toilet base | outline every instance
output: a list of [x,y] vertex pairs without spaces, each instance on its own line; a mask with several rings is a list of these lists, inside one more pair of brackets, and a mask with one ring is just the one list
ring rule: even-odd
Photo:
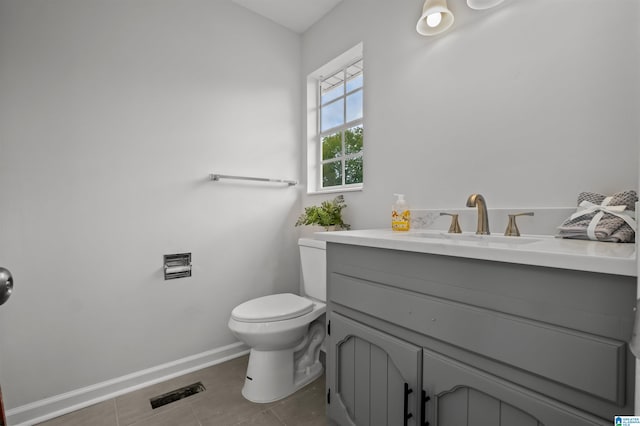
[[322,364],[318,360],[301,371],[294,371],[294,349],[289,349],[274,351],[262,351],[251,349],[245,381],[241,394],[249,401],[257,403],[269,403],[285,398],[321,376],[323,372]]

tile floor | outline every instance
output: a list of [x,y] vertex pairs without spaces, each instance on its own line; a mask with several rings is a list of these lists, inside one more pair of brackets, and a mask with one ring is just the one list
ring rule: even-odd
[[[124,395],[39,424],[41,426],[217,426],[281,426],[286,425],[305,426],[336,425],[325,418],[325,385],[324,376],[284,400],[268,404],[255,404],[244,399],[241,394],[248,359],[248,355],[238,358]],[[153,397],[201,381],[206,390],[202,392],[152,410],[149,400]]]

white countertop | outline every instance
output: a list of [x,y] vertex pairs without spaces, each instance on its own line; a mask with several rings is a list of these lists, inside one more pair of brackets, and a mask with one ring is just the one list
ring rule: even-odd
[[316,232],[314,238],[329,242],[396,250],[425,253],[540,266],[629,276],[637,276],[636,257],[636,245],[628,243],[622,244],[555,238],[551,236],[523,235],[519,237],[505,237],[500,234],[493,234],[487,237],[477,236],[473,233],[451,234],[441,231],[420,230],[405,232],[394,232],[389,229],[362,230],[326,232]]

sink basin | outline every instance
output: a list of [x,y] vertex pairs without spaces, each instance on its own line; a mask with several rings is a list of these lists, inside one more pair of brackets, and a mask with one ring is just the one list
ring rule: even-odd
[[499,235],[479,235],[472,233],[461,233],[461,234],[441,232],[418,231],[405,234],[408,237],[415,237],[428,239],[452,241],[458,241],[508,244],[510,245],[515,244],[515,245],[528,244],[540,241],[542,240],[539,238],[525,237],[515,237]]

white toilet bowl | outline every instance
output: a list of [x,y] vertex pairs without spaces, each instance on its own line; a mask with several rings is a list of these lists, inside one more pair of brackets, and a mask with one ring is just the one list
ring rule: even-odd
[[228,325],[236,337],[251,347],[248,368],[242,393],[245,398],[253,402],[268,403],[284,398],[314,380],[322,374],[323,368],[319,360],[320,348],[325,338],[326,284],[326,242],[301,238],[298,242],[300,253],[302,277],[302,292],[304,297],[289,293],[260,297],[241,304],[233,309]]
[[233,310],[228,325],[232,332],[242,341],[251,347],[249,362],[242,394],[249,401],[263,403],[272,402],[286,397],[322,375],[323,369],[318,357],[320,347],[325,337],[324,321],[317,321],[326,311],[325,303],[289,293],[284,293],[257,298],[239,305]]

